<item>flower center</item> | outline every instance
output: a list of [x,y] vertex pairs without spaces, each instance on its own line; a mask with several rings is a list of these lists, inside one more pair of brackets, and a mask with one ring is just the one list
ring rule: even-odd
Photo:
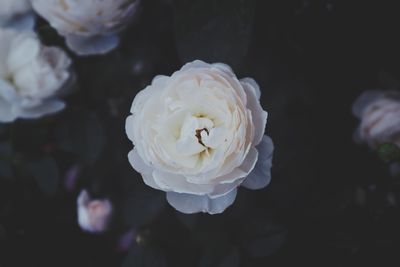
[[209,130],[206,128],[202,128],[204,129],[199,129],[195,130],[195,135],[199,143],[200,144],[205,147],[208,147],[203,143],[202,138],[202,134],[204,131],[207,135],[208,137],[209,135]]

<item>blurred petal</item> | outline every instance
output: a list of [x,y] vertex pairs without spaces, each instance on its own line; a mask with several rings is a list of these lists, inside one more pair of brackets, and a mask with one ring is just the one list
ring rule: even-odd
[[259,157],[254,169],[253,170],[244,181],[242,184],[246,188],[255,190],[260,189],[266,187],[270,183],[271,177],[272,158],[273,154],[274,146],[272,141],[270,137],[264,136],[261,143],[257,146],[258,152]]
[[385,95],[385,91],[381,90],[370,90],[363,92],[356,100],[353,105],[352,110],[353,115],[359,118],[361,118],[363,112],[366,107],[379,98]]
[[14,121],[14,120],[18,117],[13,114],[11,105],[0,97],[0,124],[1,122],[5,122],[5,123]]
[[194,213],[203,212],[211,214],[215,214],[222,213],[228,206],[232,205],[236,197],[237,190],[235,189],[225,195],[217,198],[212,199],[207,196],[199,196],[188,194],[181,194],[173,192],[167,192],[167,200],[171,206],[172,206],[177,210],[184,213],[189,214]]
[[17,109],[16,112],[18,112],[18,117],[30,119],[33,119],[41,117],[45,115],[56,113],[64,109],[65,107],[65,103],[59,100],[47,100],[47,101],[36,107],[29,108]]
[[253,143],[254,145],[258,145],[261,141],[265,131],[265,127],[267,122],[268,113],[265,111],[263,109],[256,94],[257,94],[257,92],[255,88],[248,83],[246,82],[242,82],[242,84],[246,93],[247,97],[247,106],[251,111],[253,122],[255,129]]
[[119,43],[119,38],[117,35],[101,36],[99,35],[91,37],[85,37],[73,35],[66,35],[66,43],[69,48],[77,54],[81,56],[86,56],[100,54],[104,54],[109,52],[117,47]]
[[[8,28],[19,31],[26,30],[33,30],[35,25],[36,20],[36,16],[32,13],[28,13],[28,14],[17,16],[3,24],[2,27]],[[1,26],[1,22],[0,24]]]
[[11,84],[4,80],[0,79],[0,98],[2,98],[7,101],[12,102],[14,102],[18,97],[14,88]]

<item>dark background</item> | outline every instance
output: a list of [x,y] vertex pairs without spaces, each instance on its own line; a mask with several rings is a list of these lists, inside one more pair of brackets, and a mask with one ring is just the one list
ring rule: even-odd
[[[355,144],[352,135],[358,123],[351,113],[352,103],[362,91],[375,88],[398,89],[400,76],[399,59],[399,10],[383,1],[307,0],[288,1],[202,0],[181,1],[143,0],[141,14],[123,33],[123,41],[118,49],[104,56],[81,58],[73,56],[78,88],[67,98],[68,108],[60,114],[35,121],[18,121],[10,125],[0,125],[0,266],[59,267],[97,266],[148,267],[178,266],[224,267],[249,266],[400,266],[399,204],[400,196],[400,179],[389,175],[388,166],[366,147]],[[134,96],[158,74],[169,75],[184,63],[194,59],[231,64],[239,78],[252,77],[259,83],[262,91],[262,105],[269,113],[267,131],[276,145],[272,182],[265,190],[253,191],[241,188],[235,203],[221,215],[183,215],[167,205],[164,193],[148,188],[127,161],[127,153],[132,147],[124,132],[124,123]],[[112,199],[115,208],[114,221],[108,233],[93,235],[82,232],[76,222],[76,198],[82,188],[87,188],[94,197]],[[42,20],[36,27],[44,42],[64,46],[63,40]]]

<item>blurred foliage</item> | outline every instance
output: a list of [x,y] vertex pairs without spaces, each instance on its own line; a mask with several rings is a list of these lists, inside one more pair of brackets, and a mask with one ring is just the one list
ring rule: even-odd
[[396,162],[400,162],[400,149],[397,145],[393,144],[383,144],[379,146],[378,151],[379,156],[383,161],[387,163]]

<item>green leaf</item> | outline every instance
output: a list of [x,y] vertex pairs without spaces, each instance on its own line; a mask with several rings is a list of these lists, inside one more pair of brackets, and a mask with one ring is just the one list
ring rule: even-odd
[[175,28],[178,52],[183,62],[188,62],[196,59],[200,59],[211,63],[220,62],[228,64],[234,68],[238,68],[247,54],[249,44],[251,39],[255,9],[255,1],[251,0],[178,0],[174,2]]
[[167,262],[165,257],[160,250],[154,247],[148,246],[135,246],[130,250],[122,264],[122,267],[167,267]]
[[244,235],[243,244],[245,249],[250,256],[254,258],[266,257],[271,255],[277,252],[284,244],[286,240],[287,236],[287,230],[282,226],[270,220],[264,219],[256,219],[246,224],[244,230],[242,234]]
[[49,196],[53,196],[57,193],[59,182],[59,172],[58,167],[54,159],[47,157],[42,159],[30,162],[28,165],[28,169],[34,178],[37,184],[39,189],[45,194]]
[[385,162],[387,163],[396,162],[400,162],[400,148],[395,145],[396,144],[392,144],[386,143],[388,144],[382,144],[378,149],[378,154],[381,159]]
[[127,225],[134,227],[139,227],[146,223],[147,223],[154,219],[162,210],[165,205],[165,193],[145,188],[141,189],[142,190],[137,189],[128,197],[125,203],[124,214],[125,221]]
[[86,163],[93,163],[97,160],[104,148],[106,141],[105,133],[103,125],[95,113],[90,112],[79,114],[62,122],[57,129],[56,135],[57,137],[57,142],[60,148],[64,150],[77,155]]

